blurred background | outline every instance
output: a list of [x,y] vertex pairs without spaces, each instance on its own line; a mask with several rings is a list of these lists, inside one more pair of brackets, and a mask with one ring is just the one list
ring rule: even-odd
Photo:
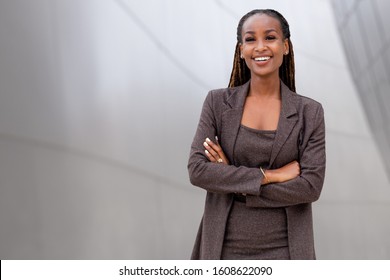
[[322,102],[325,111],[327,130],[327,175],[321,198],[314,205],[314,225],[317,255],[318,259],[390,259],[390,145],[390,80],[390,20],[388,15],[390,1],[384,0],[252,0],[244,1],[222,0],[143,0],[0,0],[0,259],[189,259],[203,210],[205,192],[189,183],[187,165],[190,146],[198,121],[203,100],[209,90],[227,86],[232,65],[238,20],[247,12],[256,8],[272,8],[281,12],[289,21],[295,51],[297,92]]

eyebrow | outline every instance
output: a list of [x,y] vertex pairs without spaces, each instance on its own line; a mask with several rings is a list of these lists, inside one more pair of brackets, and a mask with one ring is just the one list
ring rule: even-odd
[[[277,32],[277,30],[273,29],[269,29],[264,32],[267,34],[273,32]],[[247,31],[243,34],[254,34],[257,32],[251,31]]]
[[268,31],[267,29],[265,33],[276,32],[278,31],[274,29],[268,29]]

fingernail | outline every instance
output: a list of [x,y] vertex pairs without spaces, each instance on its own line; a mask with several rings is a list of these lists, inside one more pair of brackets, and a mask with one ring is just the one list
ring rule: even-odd
[[205,142],[202,144],[207,147],[210,146]]
[[218,141],[218,136],[215,136],[216,141]]
[[205,152],[206,154],[210,154],[209,153],[206,149]]
[[210,142],[212,141],[208,138],[206,138],[207,143],[208,142]]

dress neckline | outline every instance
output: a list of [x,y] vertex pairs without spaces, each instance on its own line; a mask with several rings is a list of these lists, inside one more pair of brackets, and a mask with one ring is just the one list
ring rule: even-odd
[[262,134],[266,133],[275,134],[276,132],[276,130],[261,130],[249,127],[242,124],[240,124],[241,127],[249,131],[257,133],[262,133]]

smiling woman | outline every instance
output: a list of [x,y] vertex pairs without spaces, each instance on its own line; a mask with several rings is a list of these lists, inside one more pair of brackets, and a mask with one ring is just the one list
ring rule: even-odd
[[[234,59],[233,69],[230,80],[229,87],[232,87],[241,85],[248,81],[251,77],[250,72],[244,60],[242,60],[241,51],[241,47],[243,43],[243,36],[242,32],[244,23],[252,16],[257,15],[268,15],[269,20],[273,19],[279,21],[279,28],[277,27],[273,30],[281,29],[283,37],[288,45],[288,49],[285,54],[283,58],[283,63],[279,69],[279,75],[281,80],[293,91],[295,91],[295,68],[293,48],[290,38],[290,34],[289,25],[285,18],[281,14],[274,10],[253,10],[242,17],[238,25],[237,30],[237,42],[235,54]],[[269,39],[273,37],[271,36]]]
[[188,166],[191,183],[207,191],[205,210],[192,255],[192,259],[315,259],[311,206],[319,197],[323,186],[325,170],[325,133],[324,116],[321,104],[313,100],[295,93],[294,62],[293,51],[288,23],[281,14],[273,10],[254,10],[245,15],[238,24],[236,50],[229,88],[214,90],[209,93],[204,103],[198,127],[192,144]]
[[256,14],[247,19],[243,25],[242,32],[244,35],[243,41],[240,45],[241,59],[244,59],[247,66],[256,76],[278,75],[279,68],[283,61],[283,56],[288,53],[288,39],[284,38],[279,21],[276,19],[264,14]]

